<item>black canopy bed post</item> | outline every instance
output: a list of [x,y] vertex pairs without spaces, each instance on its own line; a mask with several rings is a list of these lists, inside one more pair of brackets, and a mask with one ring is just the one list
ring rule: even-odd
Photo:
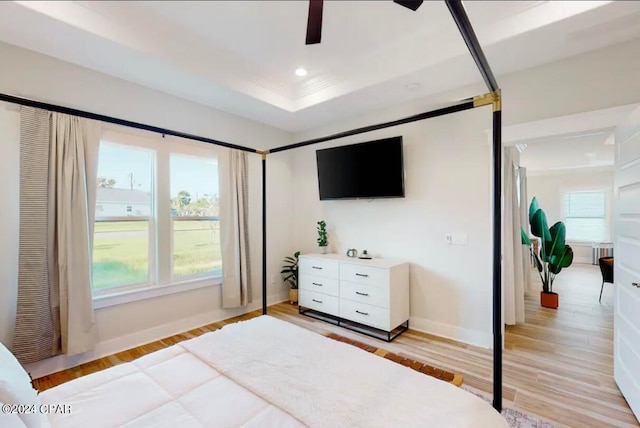
[[257,153],[261,154],[262,158],[262,314],[267,315],[267,251],[266,247],[267,243],[266,205],[267,198],[266,193],[266,161],[269,150],[258,150]]
[[493,362],[494,391],[493,406],[498,412],[502,412],[502,350],[503,342],[502,331],[503,327],[502,316],[501,259],[501,228],[502,220],[501,203],[502,179],[501,175],[502,171],[501,106],[500,96],[497,92],[493,105],[493,146],[492,150],[493,160],[493,330],[494,334],[493,349],[494,353]]
[[447,6],[488,88],[491,92],[490,96],[493,107],[493,138],[492,151],[493,173],[493,274],[493,406],[498,412],[502,412],[502,331],[503,327],[502,316],[501,257],[502,246],[501,239],[501,176],[502,172],[501,105],[501,96],[499,87],[487,60],[462,3],[460,0],[446,0]]

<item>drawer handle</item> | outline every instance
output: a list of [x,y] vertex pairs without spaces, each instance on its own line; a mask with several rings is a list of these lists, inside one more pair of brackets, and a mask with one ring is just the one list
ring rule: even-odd
[[357,310],[355,311],[359,314],[368,316],[369,314],[365,312],[362,312]]
[[314,266],[311,267],[314,269],[322,270],[322,267]]
[[633,286],[637,288],[640,288],[640,283],[634,282],[633,281],[632,286]]
[[367,274],[363,274],[357,273],[354,275],[362,277],[368,277],[368,276]]
[[319,286],[323,286],[323,284],[312,282],[313,285]]
[[356,294],[363,296],[369,296],[369,294],[367,293],[363,293],[356,291]]
[[314,302],[319,303],[324,303],[322,301],[314,299],[311,300]]

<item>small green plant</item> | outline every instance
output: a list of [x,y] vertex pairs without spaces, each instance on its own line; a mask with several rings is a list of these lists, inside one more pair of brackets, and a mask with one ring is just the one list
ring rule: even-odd
[[289,284],[291,289],[298,289],[298,258],[300,254],[300,250],[294,253],[293,257],[289,256],[285,257],[281,272],[283,276],[284,281]]
[[571,266],[573,259],[573,251],[571,247],[565,243],[566,230],[565,226],[562,222],[558,222],[549,228],[548,225],[546,215],[540,207],[537,200],[534,196],[529,209],[529,218],[531,229],[531,233],[535,236],[540,238],[541,243],[540,250],[540,254],[536,254],[533,250],[530,240],[525,231],[521,229],[521,236],[522,244],[529,246],[531,256],[535,263],[541,279],[544,293],[552,293],[555,279],[562,269]]
[[320,221],[316,223],[318,224],[317,229],[318,235],[317,242],[320,247],[326,247],[328,244],[326,226],[326,222],[324,221]]

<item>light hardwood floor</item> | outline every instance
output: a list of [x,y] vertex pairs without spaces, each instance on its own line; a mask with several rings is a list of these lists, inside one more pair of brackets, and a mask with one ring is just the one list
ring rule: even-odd
[[[598,267],[587,265],[575,265],[559,274],[555,290],[560,293],[560,307],[557,311],[539,307],[538,279],[534,278],[536,290],[526,295],[526,323],[508,328],[505,337],[504,368],[504,405],[542,416],[558,424],[571,427],[631,427],[640,426],[613,381],[613,309],[613,286],[606,283],[601,305],[598,301],[601,279]],[[464,376],[464,385],[490,394],[492,387],[492,352],[488,350],[410,330],[389,344],[300,315],[295,305],[280,303],[269,308],[269,314],[317,332],[332,331],[393,352],[407,356]],[[217,330],[226,324],[260,315],[256,312],[206,326],[35,380],[34,384],[38,389],[43,390],[72,379],[127,361],[209,331]]]

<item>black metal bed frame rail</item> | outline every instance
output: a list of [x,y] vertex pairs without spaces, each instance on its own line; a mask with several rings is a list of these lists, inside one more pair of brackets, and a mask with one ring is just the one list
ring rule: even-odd
[[397,120],[363,127],[327,136],[278,147],[270,150],[259,150],[231,143],[113,117],[0,93],[0,101],[38,108],[148,131],[216,145],[242,151],[262,154],[262,313],[267,314],[266,217],[266,158],[268,153],[274,153],[355,135],[454,113],[473,108],[489,105],[493,106],[492,168],[493,172],[492,200],[493,258],[492,271],[493,315],[493,406],[499,413],[502,409],[502,333],[503,325],[501,312],[502,308],[501,281],[501,175],[502,165],[501,116],[502,112],[500,91],[499,87],[463,6],[461,0],[444,0],[490,92],[446,107]]

